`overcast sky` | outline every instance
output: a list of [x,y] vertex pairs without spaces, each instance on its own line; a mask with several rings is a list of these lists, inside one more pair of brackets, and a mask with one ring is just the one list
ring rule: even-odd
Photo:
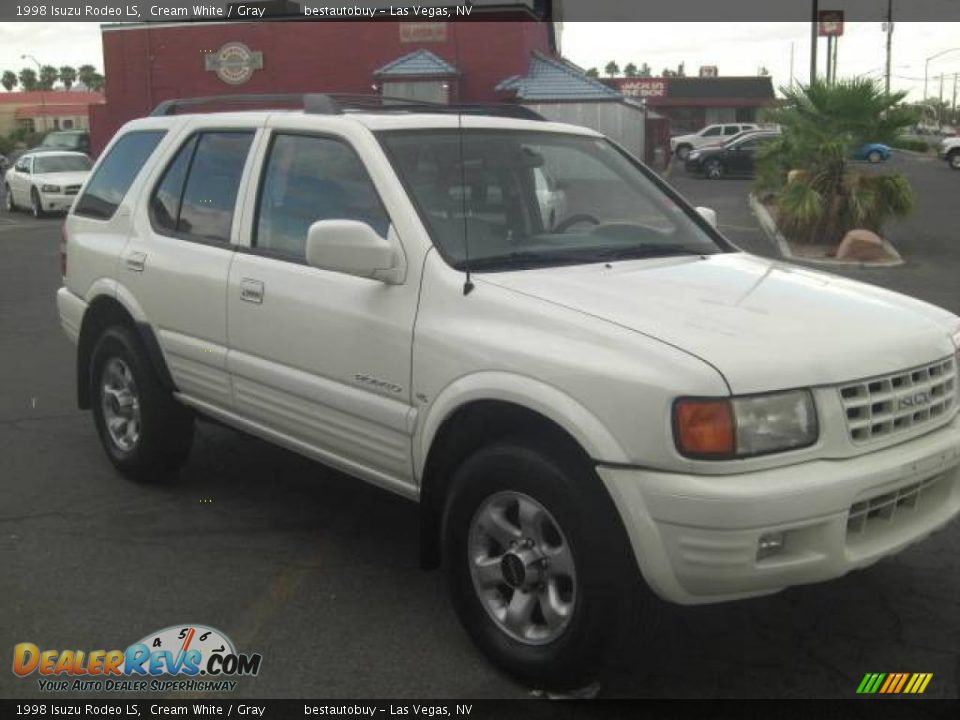
[[[805,82],[809,75],[809,24],[805,23],[566,23],[562,38],[564,56],[585,68],[605,66],[612,59],[623,65],[649,63],[656,74],[683,61],[688,75],[695,75],[701,65],[717,65],[721,75],[753,75],[761,65],[770,70],[776,87],[789,83],[791,42],[794,50],[794,76]],[[21,59],[21,54],[31,53],[43,64],[78,66],[87,62],[102,70],[100,31],[98,23],[0,23],[0,70],[19,70],[29,62]],[[960,47],[960,23],[900,23],[895,24],[893,55],[893,88],[911,91],[910,99],[921,100],[925,59],[942,50]],[[885,37],[879,22],[849,22],[837,52],[840,76],[866,73],[880,79],[885,59]],[[944,97],[952,100],[954,72],[960,72],[960,50],[931,61],[929,94],[935,97],[939,90],[939,73],[949,74],[944,84]],[[821,70],[825,69],[825,41],[821,41]]]

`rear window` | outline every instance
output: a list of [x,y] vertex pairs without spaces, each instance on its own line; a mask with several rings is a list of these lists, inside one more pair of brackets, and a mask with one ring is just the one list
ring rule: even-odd
[[166,131],[137,131],[126,134],[115,143],[90,179],[83,194],[76,203],[74,214],[101,219],[111,218],[139,172],[164,136]]
[[90,159],[84,156],[49,155],[45,156],[40,155],[35,158],[33,170],[34,174],[40,174],[62,172],[79,172],[88,171],[92,168],[92,163]]

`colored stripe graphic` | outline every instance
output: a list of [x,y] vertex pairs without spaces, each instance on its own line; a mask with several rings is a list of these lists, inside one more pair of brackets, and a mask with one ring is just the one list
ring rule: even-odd
[[862,679],[856,690],[856,694],[923,694],[933,677],[933,673],[866,673]]

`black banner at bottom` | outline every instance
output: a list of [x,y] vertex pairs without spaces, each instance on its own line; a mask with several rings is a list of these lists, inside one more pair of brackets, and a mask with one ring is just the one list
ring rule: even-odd
[[60,699],[56,700],[0,700],[0,719],[71,717],[89,718],[254,718],[286,719],[291,718],[373,718],[377,720],[415,720],[441,718],[459,718],[473,720],[512,718],[555,720],[582,718],[614,719],[705,718],[716,720],[757,718],[765,720],[859,718],[874,720],[920,718],[960,718],[960,700],[912,700],[890,699],[823,700],[588,700],[422,700],[210,700],[206,699],[184,700],[117,699],[103,700]]

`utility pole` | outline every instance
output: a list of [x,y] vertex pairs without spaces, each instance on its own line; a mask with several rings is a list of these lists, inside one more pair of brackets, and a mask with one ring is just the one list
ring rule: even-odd
[[886,58],[885,81],[885,91],[888,96],[890,92],[891,72],[892,37],[894,26],[893,21],[892,8],[893,0],[888,0],[888,6],[886,28]]
[[790,64],[789,87],[792,89],[794,85],[794,42],[791,41],[790,48]]
[[951,124],[956,124],[957,94],[957,89],[958,73],[954,73],[953,99],[952,102],[952,111]]
[[810,84],[812,85],[816,80],[817,74],[817,53],[818,31],[818,19],[819,13],[818,0],[812,0],[811,44]]
[[944,74],[941,72],[940,79],[939,100],[937,112],[938,114],[938,127],[942,127],[943,123],[942,117],[943,103],[943,88]]

